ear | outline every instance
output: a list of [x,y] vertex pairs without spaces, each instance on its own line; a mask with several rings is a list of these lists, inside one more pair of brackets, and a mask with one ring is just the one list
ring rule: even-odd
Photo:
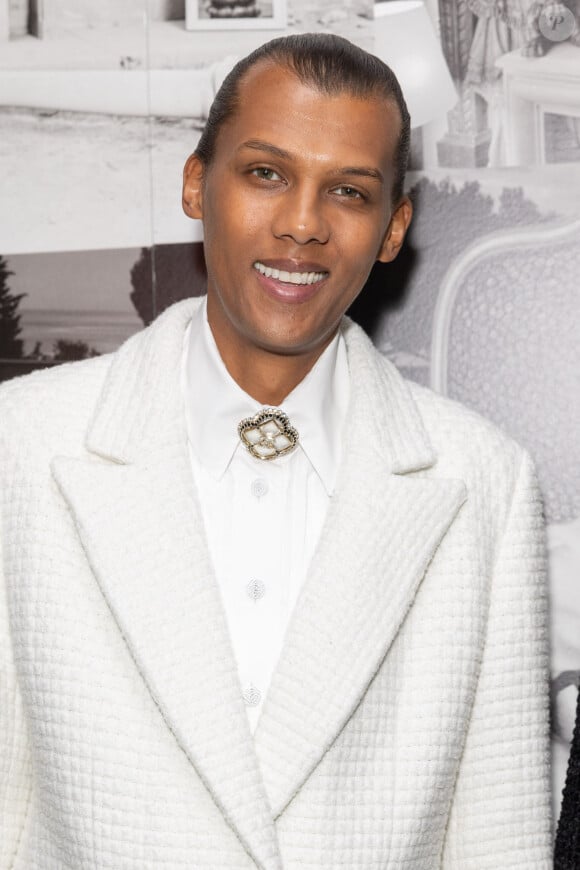
[[203,219],[203,192],[204,166],[199,157],[195,154],[191,154],[184,167],[183,174],[182,207],[186,215],[193,219]]
[[403,197],[393,213],[378,255],[377,260],[381,262],[389,262],[395,259],[403,243],[408,228],[412,218],[413,209],[411,201],[408,197]]

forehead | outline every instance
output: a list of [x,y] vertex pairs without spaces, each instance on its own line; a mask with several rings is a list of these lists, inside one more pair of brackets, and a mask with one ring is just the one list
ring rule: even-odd
[[401,125],[399,110],[394,100],[373,95],[359,97],[345,91],[330,95],[319,90],[313,85],[302,82],[291,69],[270,62],[260,62],[249,69],[238,86],[238,104],[234,113],[223,126],[217,141],[216,158],[227,159],[248,140],[266,141],[299,157],[322,164],[335,162],[342,165],[351,165],[356,156],[356,163],[375,164],[385,176],[392,177],[394,156]]

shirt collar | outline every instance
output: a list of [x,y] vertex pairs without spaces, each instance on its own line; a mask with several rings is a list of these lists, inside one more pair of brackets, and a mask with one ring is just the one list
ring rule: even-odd
[[[184,393],[189,440],[197,458],[215,479],[222,477],[237,450],[244,450],[237,432],[237,425],[243,418],[252,416],[264,407],[240,387],[226,369],[207,320],[206,299],[193,314],[184,336],[182,363],[182,386]],[[344,338],[340,330],[305,377],[278,407],[286,413],[299,434],[299,445],[291,454],[272,461],[278,463],[292,460],[298,450],[302,450],[317,472],[329,496],[334,489],[340,458],[343,425],[349,400],[349,383],[347,353]]]

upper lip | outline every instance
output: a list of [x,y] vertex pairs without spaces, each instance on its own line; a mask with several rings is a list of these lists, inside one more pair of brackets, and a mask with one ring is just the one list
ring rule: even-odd
[[262,259],[258,258],[255,262],[259,262],[267,267],[282,271],[303,273],[306,272],[329,272],[328,268],[322,264],[312,261],[301,260],[289,258],[285,259]]

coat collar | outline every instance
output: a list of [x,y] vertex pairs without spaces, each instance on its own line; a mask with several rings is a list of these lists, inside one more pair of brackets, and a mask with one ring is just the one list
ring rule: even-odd
[[[149,326],[125,342],[115,354],[87,436],[86,446],[89,451],[121,463],[130,464],[139,456],[164,444],[168,436],[174,434],[176,425],[184,430],[179,374],[184,332],[193,314],[203,302],[198,297],[173,304]],[[435,456],[420,415],[406,383],[394,365],[378,353],[362,329],[345,316],[342,327],[347,346],[349,369],[354,392],[360,384],[362,396],[356,407],[372,415],[376,423],[377,440],[371,450],[379,452],[393,474],[401,474],[428,467],[435,461]],[[349,414],[354,413],[353,401]]]
[[352,321],[343,322],[352,387],[341,470],[315,557],[296,606],[254,738],[250,733],[225,617],[204,534],[202,516],[190,469],[179,375],[184,330],[200,300],[186,300],[172,306],[149,327],[128,340],[114,356],[86,439],[87,458],[57,457],[52,461],[55,479],[70,508],[93,571],[139,671],[177,742],[190,760],[249,855],[263,870],[281,870],[274,822],[316,766],[356,708],[400,628],[428,564],[466,496],[463,482],[409,475],[432,464],[435,458],[419,413],[405,381]]
[[[186,330],[183,360],[183,393],[186,397],[189,436],[193,450],[201,465],[217,480],[223,477],[235,452],[244,450],[237,431],[239,421],[260,411],[263,405],[245,392],[230,375],[221,357],[207,319],[206,306],[203,302],[195,311]],[[339,465],[342,425],[348,404],[349,380],[345,343],[342,335],[337,334],[318,359],[308,374],[277,407],[288,414],[291,423],[299,432],[299,450],[304,452],[329,495],[333,492]],[[292,462],[295,454],[275,462]]]

